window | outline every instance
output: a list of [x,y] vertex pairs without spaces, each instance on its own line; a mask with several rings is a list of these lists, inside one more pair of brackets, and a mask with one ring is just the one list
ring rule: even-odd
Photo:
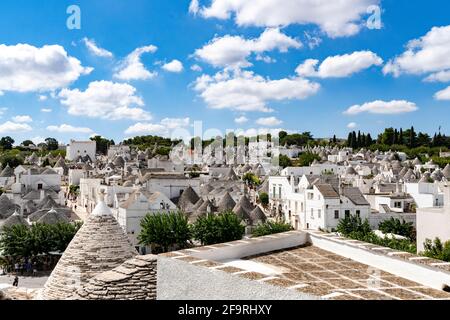
[[303,202],[301,202],[301,210],[303,213],[304,209]]
[[313,220],[314,216],[314,209],[311,208],[311,217]]
[[311,200],[313,199],[313,193],[308,193],[308,199]]
[[356,210],[356,216],[359,217],[360,217],[360,210]]
[[39,183],[41,184],[37,184],[39,185],[37,186],[38,190],[42,190],[43,188],[43,184]]
[[282,190],[282,186],[279,186],[279,196],[281,199]]
[[321,200],[321,197],[319,193],[318,198],[318,200]]
[[402,203],[400,202],[395,202],[394,205],[395,208],[402,208]]
[[334,213],[334,217],[335,219],[339,219],[339,210],[335,210]]
[[318,209],[318,218],[321,218],[321,209]]
[[276,195],[276,186],[273,186],[273,196],[275,199]]
[[295,212],[299,211],[298,210],[298,203],[296,200],[295,205]]
[[350,216],[350,210],[345,210],[345,218],[349,218]]

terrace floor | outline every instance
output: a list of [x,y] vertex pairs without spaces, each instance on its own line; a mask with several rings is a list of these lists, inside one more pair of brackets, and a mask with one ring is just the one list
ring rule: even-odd
[[242,258],[245,260],[260,263],[262,267],[277,269],[280,273],[272,277],[262,277],[257,271],[248,273],[248,277],[270,284],[287,287],[309,294],[328,299],[345,300],[361,299],[366,300],[411,300],[450,299],[450,293],[430,288],[414,282],[341,256],[314,246],[307,246],[277,251],[250,257]]

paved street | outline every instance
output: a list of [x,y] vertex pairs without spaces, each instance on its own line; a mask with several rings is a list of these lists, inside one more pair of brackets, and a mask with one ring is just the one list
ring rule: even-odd
[[[24,277],[26,276],[20,277],[19,275],[19,287],[27,288],[29,289],[42,288],[47,280],[49,276],[37,277]],[[14,279],[14,275],[8,275],[4,276],[0,276],[0,288],[1,288],[5,285],[12,285]]]

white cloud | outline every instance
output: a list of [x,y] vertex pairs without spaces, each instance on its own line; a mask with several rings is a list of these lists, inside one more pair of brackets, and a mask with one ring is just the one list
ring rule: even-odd
[[347,126],[347,128],[352,129],[356,128],[357,127],[357,123],[353,122],[350,122]]
[[41,112],[48,113],[52,112],[52,109],[50,108],[43,108],[42,107]]
[[191,0],[189,7],[189,13],[191,13],[195,15],[199,12],[199,4],[198,0]]
[[88,88],[84,92],[77,89],[72,90],[68,89],[64,89],[58,94],[62,104],[68,107],[68,113],[72,115],[106,119],[111,120],[127,119],[140,120],[151,120],[151,115],[143,109],[144,103],[141,97],[136,95],[136,89],[131,85],[123,83],[116,83],[108,81],[94,81],[89,84]]
[[201,48],[196,50],[194,54],[196,58],[204,61],[216,67],[247,67],[252,65],[248,60],[252,53],[260,54],[277,49],[281,52],[286,52],[290,48],[300,48],[303,44],[298,40],[290,37],[280,32],[279,28],[268,28],[256,39],[246,39],[240,36],[234,36],[226,35],[222,37],[216,37],[207,44]]
[[125,134],[129,135],[150,134],[156,134],[167,137],[170,136],[171,132],[176,129],[181,128],[187,128],[190,124],[190,118],[166,118],[157,123],[144,123],[140,122],[133,125],[126,129]]
[[275,63],[276,61],[277,60],[266,55],[257,54],[255,59],[257,60],[255,61],[262,61],[266,63]]
[[363,25],[363,18],[367,13],[368,6],[379,4],[380,0],[342,0],[338,1],[302,0],[213,0],[210,6],[199,8],[198,3],[195,11],[190,12],[197,13],[206,18],[230,19],[233,14],[236,25],[243,26],[274,27],[291,25],[292,24],[299,24],[303,25],[312,24],[318,25],[329,37],[338,37],[355,35],[360,31]]
[[47,130],[52,132],[65,133],[84,133],[88,134],[93,132],[93,130],[89,128],[85,127],[75,127],[71,125],[66,124],[62,124],[58,126],[53,125],[47,127]]
[[152,45],[141,47],[136,49],[125,58],[121,63],[113,77],[118,79],[127,81],[134,80],[145,80],[154,78],[158,73],[147,70],[141,60],[141,56],[145,53],[153,53],[157,51],[157,47]]
[[50,91],[65,87],[77,80],[82,75],[88,74],[94,69],[83,67],[78,59],[69,56],[63,47],[58,45],[46,45],[40,48],[35,47],[27,44],[20,44],[9,46],[2,44],[0,46],[0,91],[28,92],[39,91]]
[[450,82],[450,70],[446,71],[441,71],[430,75],[423,80],[426,82],[444,82],[442,83]]
[[36,136],[36,137],[31,138],[31,140],[36,146],[41,143],[44,143],[45,142],[45,138],[40,136]]
[[308,47],[312,50],[313,49],[321,44],[322,40],[321,38],[316,36],[312,35],[306,31],[305,30],[304,34],[307,40]]
[[296,72],[301,76],[308,77],[331,78],[338,78],[347,77],[353,74],[374,66],[378,66],[382,65],[383,61],[381,58],[371,51],[358,51],[350,54],[340,55],[329,57],[324,60],[316,71],[316,67],[320,61],[313,59],[309,59],[297,67]]
[[45,101],[49,98],[45,95],[39,95],[38,100],[41,101]]
[[393,100],[389,102],[382,101],[380,100],[371,102],[365,103],[361,105],[356,105],[352,106],[345,111],[344,114],[355,115],[361,113],[366,112],[374,114],[399,114],[413,112],[419,109],[418,108],[415,103],[402,100]]
[[274,136],[278,135],[280,131],[287,131],[287,130],[280,128],[251,128],[246,130],[242,129],[238,129],[234,130],[235,136],[239,136],[252,137],[260,135],[272,134],[270,135]]
[[183,71],[183,65],[180,61],[175,59],[170,62],[163,65],[162,68],[167,71],[170,72],[179,73]]
[[25,132],[32,131],[32,129],[30,125],[23,123],[19,123],[8,121],[0,125],[0,132],[1,134],[5,134],[21,132]]
[[[418,39],[414,39],[407,44],[406,51],[388,62],[383,70],[385,74],[393,74],[396,78],[402,74],[410,74],[419,75],[429,73],[438,73],[442,71],[450,71],[450,26],[445,26],[443,27],[434,27],[424,36]],[[430,78],[439,77],[437,74]]]
[[238,124],[242,124],[248,122],[248,118],[244,116],[239,116],[241,117],[235,118],[234,122]]
[[193,71],[200,72],[202,71],[202,69],[199,65],[195,64],[193,65],[192,65],[190,69]]
[[0,119],[8,109],[3,107],[1,108],[0,109]]
[[209,107],[215,109],[229,109],[241,111],[257,111],[268,112],[273,111],[266,105],[270,101],[299,100],[304,99],[317,93],[321,85],[302,78],[285,78],[277,80],[271,80],[255,74],[249,71],[235,71],[232,75],[227,71],[217,73],[214,77],[207,75],[203,75],[197,78],[195,82],[194,88]]
[[447,88],[436,93],[434,97],[435,97],[436,100],[450,100],[450,86]]
[[275,117],[268,117],[264,118],[260,118],[256,120],[256,124],[263,126],[268,126],[270,127],[277,126],[283,123],[284,122],[280,120]]
[[98,47],[94,39],[89,39],[85,37],[84,39],[83,37],[83,41],[85,45],[91,54],[101,57],[112,58],[113,56],[113,54],[109,51],[105,49]]
[[19,123],[29,123],[33,121],[31,117],[28,115],[17,115],[12,118],[13,121]]

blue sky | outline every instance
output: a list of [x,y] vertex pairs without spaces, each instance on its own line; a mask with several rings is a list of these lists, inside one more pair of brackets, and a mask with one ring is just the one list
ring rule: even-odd
[[[136,135],[154,134],[169,135],[175,127],[192,131],[193,121],[203,121],[203,128],[240,129],[253,134],[253,129],[268,130],[310,131],[317,137],[346,136],[350,128],[375,134],[389,126],[414,127],[432,134],[441,126],[444,133],[450,133],[450,23],[448,1],[366,0],[346,0],[332,8],[328,5],[307,6],[310,1],[298,0],[235,1],[223,0],[193,0],[162,1],[148,0],[110,1],[104,0],[76,1],[48,0],[44,2],[17,0],[1,2],[0,10],[0,136],[10,135],[19,142],[31,138],[37,141],[50,136],[66,142],[71,138],[84,139],[95,133],[118,141]],[[69,29],[66,24],[70,15],[65,12],[70,5],[78,5],[81,11],[81,29]],[[365,25],[371,14],[365,10],[373,4],[381,8],[381,29],[370,29]]]

